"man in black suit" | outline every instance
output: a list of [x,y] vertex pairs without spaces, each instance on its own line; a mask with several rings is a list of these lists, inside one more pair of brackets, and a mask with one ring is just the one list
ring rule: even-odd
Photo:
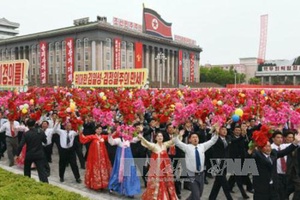
[[45,133],[40,129],[36,129],[35,126],[36,121],[33,119],[28,119],[27,124],[29,128],[29,132],[28,130],[23,136],[17,151],[17,156],[21,153],[22,149],[25,144],[27,145],[26,150],[24,166],[24,175],[30,177],[31,177],[31,163],[35,163],[39,178],[41,182],[45,182],[48,183],[47,173],[45,168],[46,164],[46,160],[43,148],[42,142],[46,143],[47,142]]
[[[229,146],[229,152],[230,158],[235,159],[241,159],[241,162],[243,165],[246,154],[245,144],[247,143],[246,138],[246,132],[243,132],[243,135],[242,132],[241,127],[238,125],[236,125],[233,130],[233,133],[229,136],[231,142]],[[228,181],[231,192],[233,187],[234,187],[234,183],[236,182],[239,189],[244,199],[248,199],[249,197],[246,193],[243,187],[243,176],[234,174],[232,174],[229,179]]]
[[228,200],[233,200],[232,196],[231,196],[228,183],[226,177],[227,170],[225,169],[226,165],[226,158],[229,158],[229,146],[228,146],[230,142],[228,138],[226,137],[227,135],[227,130],[224,126],[220,128],[219,133],[219,137],[216,143],[212,146],[213,150],[213,156],[215,163],[214,161],[212,168],[208,170],[211,171],[215,166],[219,166],[220,171],[216,171],[216,175],[214,183],[211,192],[209,196],[209,200],[216,200],[220,189],[222,187],[224,192],[227,199]]
[[271,147],[270,142],[268,142],[263,146],[258,148],[258,150],[249,149],[248,152],[255,159],[258,171],[258,175],[253,176],[254,200],[279,200],[280,198],[278,192],[278,183],[277,164],[276,160],[279,158],[284,156],[290,153],[297,148],[297,144],[299,143],[300,139],[300,135],[296,135],[294,141],[291,145],[284,149],[280,151],[272,150]]

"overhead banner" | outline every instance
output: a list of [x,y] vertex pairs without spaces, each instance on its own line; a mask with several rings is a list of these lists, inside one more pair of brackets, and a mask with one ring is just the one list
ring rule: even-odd
[[0,87],[10,88],[17,87],[21,87],[28,83],[28,78],[27,80],[28,74],[28,70],[29,64],[28,60],[15,60],[11,61],[1,61],[0,64]]
[[144,8],[143,10],[144,16],[144,20],[143,24],[144,32],[150,34],[172,40],[172,31],[171,29],[172,23],[169,23],[163,20],[159,14],[155,11],[151,9],[147,8]]
[[65,39],[66,45],[66,67],[67,73],[66,71],[67,83],[70,84],[71,84],[73,80],[74,66],[74,39],[72,38],[67,38]]
[[140,42],[135,42],[135,68],[142,68],[143,62],[142,58],[143,52],[143,44]]
[[179,84],[182,84],[183,78],[183,54],[182,50],[179,50],[179,57],[178,55],[179,59],[178,58],[179,62],[178,64],[179,66],[179,70],[178,68],[179,72]]
[[40,83],[42,84],[46,84],[47,82],[47,73],[48,75],[47,70],[47,42],[41,41],[39,47],[40,45]]
[[114,69],[121,69],[121,39],[119,38],[115,38],[114,41],[114,45],[115,43],[114,48]]
[[194,75],[195,61],[195,54],[194,53],[190,53],[190,82],[194,82]]
[[145,85],[147,80],[148,74],[148,69],[144,68],[140,69],[128,69],[112,70],[92,71],[78,72],[74,72],[74,85],[77,87],[141,87]]

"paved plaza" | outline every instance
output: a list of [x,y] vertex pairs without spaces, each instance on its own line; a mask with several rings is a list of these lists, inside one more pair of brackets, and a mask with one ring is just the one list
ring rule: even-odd
[[[58,171],[58,155],[56,146],[53,147],[54,153],[52,157],[53,161],[50,165],[51,169],[51,174],[49,178],[50,184],[57,186],[66,190],[78,193],[92,200],[105,200],[130,199],[123,196],[116,194],[109,194],[108,190],[98,191],[91,190],[86,188],[84,184],[84,176],[85,170],[79,168],[80,173],[82,181],[80,184],[76,183],[75,179],[72,173],[70,166],[66,167],[65,180],[62,184],[59,180]],[[8,167],[7,156],[5,152],[5,157],[0,160],[0,167],[8,171],[18,174],[23,174],[23,169],[17,166]],[[209,183],[204,186],[204,192],[202,198],[204,200],[208,199],[214,179],[207,178]],[[232,194],[233,199],[237,200],[241,200],[243,199],[237,187],[234,187],[234,192],[236,192]],[[182,200],[184,200],[190,195],[190,191],[183,189],[182,192]],[[217,200],[226,200],[225,196],[221,188]],[[32,178],[38,180],[37,171],[32,169]],[[253,194],[247,193],[251,200],[252,198]],[[142,181],[141,182],[143,192],[145,189]],[[140,199],[140,195],[133,199]],[[79,161],[77,166],[80,166]]]

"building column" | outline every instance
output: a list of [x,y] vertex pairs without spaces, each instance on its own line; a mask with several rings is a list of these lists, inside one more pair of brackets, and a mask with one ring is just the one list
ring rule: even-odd
[[146,45],[145,48],[145,64],[144,68],[147,68],[149,73],[150,70],[149,61],[150,56],[149,58],[149,50],[150,50],[149,46]]
[[168,53],[167,57],[168,55],[167,60],[167,74],[166,79],[167,79],[166,81],[169,85],[170,83],[170,74],[171,68],[170,70],[170,65],[171,61],[170,63],[171,57],[170,50],[167,51]]
[[91,61],[92,65],[92,71],[96,71],[96,43],[97,42],[93,41],[91,43],[91,59],[92,63]]
[[293,85],[296,85],[296,76],[294,74],[293,79]]
[[273,77],[269,76],[269,85],[272,85],[272,78]]
[[151,76],[151,81],[153,82],[157,80],[153,77],[155,77],[156,65],[155,58],[155,54],[156,52],[155,47],[152,47],[152,53],[151,58],[152,62],[151,71],[152,69]]
[[100,62],[99,68],[100,70],[104,70],[104,65],[103,67],[104,63],[104,61],[103,57],[104,59],[103,53],[104,55],[104,48],[103,50],[104,46],[103,48],[104,44],[103,46],[103,41],[100,41],[100,43],[99,47],[100,45],[99,50],[99,60],[100,58],[99,64]]

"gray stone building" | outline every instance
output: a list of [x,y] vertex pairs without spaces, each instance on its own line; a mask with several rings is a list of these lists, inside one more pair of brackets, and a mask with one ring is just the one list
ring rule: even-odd
[[[45,85],[53,86],[54,85],[67,85],[66,80],[66,38],[73,38],[74,44],[74,71],[93,71],[114,69],[115,44],[115,38],[119,38],[121,42],[120,49],[120,69],[130,69],[135,68],[135,43],[139,42],[143,44],[142,60],[142,67],[148,69],[148,78],[150,85],[154,85],[160,81],[160,75],[162,75],[163,87],[179,87],[179,75],[182,74],[182,81],[185,85],[190,82],[199,83],[199,64],[201,48],[196,45],[189,45],[166,39],[153,36],[140,32],[112,25],[102,18],[96,20],[98,21],[90,22],[86,20],[82,22],[74,21],[74,26],[26,35],[0,40],[0,61],[8,60],[23,59],[29,60],[29,68],[28,75],[29,85],[41,85],[40,75],[41,61],[41,53],[40,42],[46,42],[47,76],[47,81]],[[163,64],[156,57],[161,51],[166,57]],[[191,63],[194,63],[193,73],[193,80],[191,77]],[[182,51],[182,60],[179,60],[179,51]],[[179,66],[182,62],[182,73],[179,72]],[[191,62],[191,55],[195,59]],[[164,66],[162,71],[161,66]]]
[[18,33],[19,35],[19,31],[15,29],[18,29],[20,25],[19,23],[12,22],[4,18],[0,18],[0,40],[9,38],[17,35]]

